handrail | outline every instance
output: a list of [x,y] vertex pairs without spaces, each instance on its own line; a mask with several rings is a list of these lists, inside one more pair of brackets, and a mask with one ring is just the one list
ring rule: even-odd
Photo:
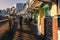
[[2,19],[4,20],[0,20],[0,23],[6,21],[10,20],[8,19]]

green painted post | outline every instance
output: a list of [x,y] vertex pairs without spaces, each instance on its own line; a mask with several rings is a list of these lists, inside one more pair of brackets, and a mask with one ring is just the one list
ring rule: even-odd
[[45,5],[43,5],[42,8],[44,11],[44,15],[45,17],[49,15],[49,5],[47,4]]
[[38,23],[37,22],[37,10],[34,10],[34,22]]
[[49,10],[48,9],[50,8],[44,8],[44,15],[45,17],[49,15]]

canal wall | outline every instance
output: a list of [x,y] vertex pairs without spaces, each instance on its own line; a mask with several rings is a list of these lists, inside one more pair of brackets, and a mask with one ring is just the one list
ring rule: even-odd
[[7,32],[9,29],[9,19],[3,19],[5,20],[0,20],[0,36],[4,35],[6,31]]

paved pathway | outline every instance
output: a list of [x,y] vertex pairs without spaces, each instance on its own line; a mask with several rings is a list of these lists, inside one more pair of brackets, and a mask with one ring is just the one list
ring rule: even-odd
[[33,28],[34,26],[30,24],[23,24],[23,27],[22,25],[21,29],[19,29],[20,27],[19,26],[16,32],[15,31],[14,39],[12,40],[38,40],[36,32],[36,28],[35,31]]
[[43,39],[39,36],[39,37],[38,39],[37,32],[37,27],[35,26],[31,23],[30,24],[28,23],[24,23],[21,28],[18,21],[17,23],[15,23],[14,27],[13,25],[13,30],[11,30],[4,36],[2,40],[45,40]]

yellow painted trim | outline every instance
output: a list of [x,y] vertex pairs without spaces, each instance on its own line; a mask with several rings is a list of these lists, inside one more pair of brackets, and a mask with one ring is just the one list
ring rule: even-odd
[[58,14],[57,9],[57,5],[53,3],[52,5],[51,12],[51,16],[59,15]]

